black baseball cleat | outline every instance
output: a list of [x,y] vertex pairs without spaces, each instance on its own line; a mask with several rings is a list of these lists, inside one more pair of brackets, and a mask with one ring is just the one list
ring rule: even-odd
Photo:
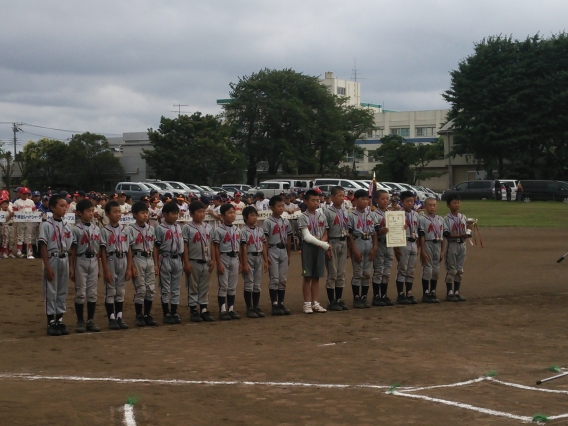
[[119,330],[120,328],[120,327],[116,319],[109,319],[109,329],[112,330]]
[[219,315],[219,320],[224,321],[228,321],[232,320],[231,315],[226,311],[221,311]]
[[204,311],[206,312],[202,312],[200,315],[203,321],[208,322],[212,322],[216,320],[212,316],[209,311]]
[[281,303],[280,302],[279,307],[282,311],[284,315],[290,315],[291,313],[291,311],[285,307],[283,303]]
[[249,318],[258,318],[258,315],[253,307],[247,309],[246,316]]
[[345,303],[342,299],[338,299],[337,302],[337,303],[342,309],[343,310],[348,310],[350,309],[348,305],[346,304]]
[[422,300],[423,303],[436,303],[433,300],[433,299],[429,293],[427,293],[423,295]]
[[359,296],[355,297],[353,303],[353,307],[356,309],[364,309],[365,307],[364,303],[363,302]]
[[339,304],[338,305],[337,301],[333,301],[328,304],[327,309],[329,311],[343,311],[343,310]]
[[390,299],[388,296],[383,296],[382,299],[386,306],[394,306],[394,304]]
[[120,316],[116,321],[120,329],[128,329],[128,327],[127,323],[124,322]]
[[374,296],[372,300],[372,306],[375,306],[382,307],[387,305],[385,303],[380,296]]
[[259,308],[257,307],[252,309],[256,310],[255,311],[258,317],[261,318],[265,317],[265,316],[264,312]]
[[407,297],[403,294],[400,294],[397,298],[396,303],[402,305],[407,305],[411,304],[411,300],[410,302]]
[[157,322],[155,321],[151,315],[144,315],[144,321],[147,326],[157,326]]
[[101,330],[99,326],[95,323],[93,319],[89,319],[86,324],[86,330],[90,332],[100,332]]
[[369,302],[366,295],[361,298],[361,302],[363,303],[364,308],[371,308],[371,304]]
[[57,322],[57,327],[59,330],[61,335],[67,335],[69,334],[69,330],[68,329],[62,321],[61,320]]
[[446,299],[446,301],[453,302],[459,302],[459,299],[453,294],[447,294]]
[[172,316],[175,322],[175,324],[181,324],[182,322],[182,321],[179,315],[176,313],[177,314],[173,314]]
[[[194,311],[190,313],[190,321],[195,322],[201,322],[204,320],[197,310]],[[206,313],[208,313],[207,311]]]
[[240,318],[240,316],[234,311],[229,311],[229,314],[232,320],[239,320]]
[[56,323],[52,321],[47,327],[47,334],[50,336],[60,336],[61,334],[61,333]]
[[[164,324],[172,325],[176,323],[174,318],[173,317],[169,312],[168,314],[164,315],[163,320]],[[149,323],[148,325],[150,325]]]
[[137,315],[136,318],[136,326],[139,327],[145,327],[146,325],[146,321],[145,323],[144,316],[142,315]]
[[432,303],[440,303],[440,300],[437,298],[436,293],[430,293],[430,296]]
[[457,293],[453,295],[459,300],[457,301],[464,302],[466,301],[466,298],[461,295],[462,294]]
[[83,320],[79,320],[77,323],[75,331],[77,332],[75,333],[84,333],[86,330],[85,322]]
[[276,316],[280,316],[284,315],[284,313],[281,308],[277,305],[272,305],[272,310],[271,315]]
[[410,303],[411,304],[418,304],[418,302],[414,296],[412,295],[408,296],[407,295],[407,299]]

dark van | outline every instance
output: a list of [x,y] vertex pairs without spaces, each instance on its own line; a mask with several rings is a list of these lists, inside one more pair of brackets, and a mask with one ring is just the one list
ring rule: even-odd
[[482,199],[494,199],[494,180],[475,180],[473,181],[468,181],[462,182],[449,189],[444,191],[442,195],[442,200],[446,200],[449,194],[458,194],[462,200],[469,199],[481,200]]
[[568,203],[568,183],[559,181],[547,180],[522,180],[521,183],[523,189],[521,199],[526,202],[537,201],[559,201]]

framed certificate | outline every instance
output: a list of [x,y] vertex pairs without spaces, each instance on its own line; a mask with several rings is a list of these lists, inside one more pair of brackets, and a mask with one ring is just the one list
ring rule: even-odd
[[399,247],[406,246],[406,231],[404,228],[406,220],[404,211],[387,211],[385,214],[385,220],[387,229],[388,227],[388,232],[386,235],[387,247]]

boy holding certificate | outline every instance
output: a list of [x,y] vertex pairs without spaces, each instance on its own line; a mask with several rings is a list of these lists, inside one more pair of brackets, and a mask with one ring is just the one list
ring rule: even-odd
[[[419,303],[412,294],[412,291],[417,253],[418,227],[419,227],[418,220],[419,216],[414,210],[414,194],[409,191],[403,191],[400,196],[405,214],[406,238],[406,246],[394,248],[398,262],[398,270],[396,283],[398,296],[396,303],[406,305]],[[406,285],[406,294],[403,290]]]
[[386,224],[386,219],[385,215],[388,209],[389,203],[389,193],[384,190],[377,190],[376,199],[378,207],[372,214],[374,215],[375,231],[377,235],[377,250],[373,262],[374,272],[372,281],[374,297],[373,296],[372,306],[392,306],[394,305],[387,296],[388,283],[390,275],[390,271],[393,259],[393,247],[387,247],[386,236],[389,230]]

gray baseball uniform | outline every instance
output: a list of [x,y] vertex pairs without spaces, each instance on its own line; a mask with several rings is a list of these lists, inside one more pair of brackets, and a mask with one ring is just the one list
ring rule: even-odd
[[285,290],[287,281],[288,261],[287,244],[288,238],[292,233],[292,229],[288,220],[281,217],[277,219],[273,214],[263,222],[263,228],[266,238],[266,244],[268,244],[268,256],[271,262],[269,269],[269,289],[274,290]]
[[[302,264],[302,275],[306,277],[323,277],[325,266],[325,251],[313,244],[304,241],[301,254]],[[298,226],[299,230],[308,229],[310,234],[319,240],[323,237],[328,226],[326,217],[322,211],[318,210],[312,215],[306,210],[298,219]]]
[[41,224],[40,228],[39,241],[46,245],[48,256],[49,266],[54,271],[54,276],[52,280],[48,281],[45,274],[45,265],[43,265],[42,280],[43,293],[46,312],[47,315],[54,315],[66,313],[66,298],[68,290],[69,270],[69,264],[68,253],[71,247],[75,242],[73,234],[70,226],[61,220],[55,220],[51,218]]
[[247,262],[250,269],[249,273],[243,273],[244,285],[244,290],[251,292],[260,292],[261,288],[263,261],[263,253],[266,240],[263,230],[257,226],[251,229],[247,224],[241,230],[241,245],[246,245],[247,257]]
[[136,222],[127,227],[129,244],[132,251],[132,259],[133,265],[137,272],[137,277],[133,278],[133,282],[135,289],[134,304],[143,304],[144,300],[153,301],[155,292],[155,271],[153,257],[152,255],[155,241],[155,231],[153,227],[147,223],[141,228]]
[[398,272],[397,275],[397,282],[413,283],[416,263],[418,231],[419,226],[418,219],[419,215],[413,211],[405,212],[406,219],[405,223],[407,227],[406,234],[407,241],[406,246],[400,247],[399,246],[400,256],[397,267]]
[[85,301],[92,302],[97,302],[97,287],[99,272],[98,255],[100,244],[101,236],[99,228],[95,224],[79,222],[72,230],[76,244],[75,269],[75,303],[84,305]]
[[[387,247],[386,240],[386,234],[381,235],[377,234],[378,244],[377,249],[373,262],[374,272],[372,282],[379,284],[383,283],[384,284],[388,283],[390,276],[390,271],[394,256],[394,252],[392,247]],[[375,231],[378,233],[379,230],[386,227],[385,212],[377,208],[373,213],[375,227]]]
[[105,282],[105,304],[113,304],[116,302],[123,302],[125,293],[125,276],[127,265],[127,254],[129,245],[127,227],[120,225],[113,227],[110,223],[101,228],[101,239],[100,246],[105,248],[107,259],[107,264],[111,279],[110,282]]
[[211,261],[211,239],[212,229],[210,225],[205,221],[200,224],[190,222],[183,227],[182,232],[184,242],[188,243],[188,256],[191,266],[191,273],[186,275],[186,285],[188,292],[188,306],[193,307],[200,305],[208,305],[208,295],[210,287],[210,277],[209,264]]
[[326,282],[326,287],[330,289],[345,287],[345,279],[347,255],[347,237],[349,230],[348,212],[342,206],[338,209],[333,205],[322,211],[326,217],[328,225],[328,241],[331,246],[332,255],[331,259],[326,259],[326,265],[328,274]]
[[177,305],[180,303],[180,289],[182,273],[183,273],[182,259],[184,248],[182,230],[179,224],[168,225],[165,221],[155,229],[155,245],[159,247],[159,267],[160,269],[159,280],[161,291],[161,299],[162,303],[169,303]]
[[[461,283],[462,277],[464,272],[463,268],[466,254],[466,239],[461,239],[447,238],[447,244],[445,254],[445,260],[446,272],[445,283],[451,283],[456,282]],[[443,218],[443,229],[445,235],[458,234],[465,234],[467,229],[466,217],[462,214],[458,213],[457,217],[453,216],[451,212]]]
[[353,286],[369,286],[372,275],[373,262],[368,258],[373,246],[374,223],[371,213],[367,207],[363,213],[356,209],[351,212],[348,217],[349,225],[349,231],[353,237],[355,246],[362,257],[362,262],[357,262],[352,255],[353,274],[352,283]]
[[212,237],[212,241],[217,244],[220,252],[220,259],[224,269],[224,274],[218,273],[218,281],[219,287],[218,292],[218,296],[223,297],[235,295],[238,281],[238,276],[239,260],[238,253],[240,241],[240,232],[236,225],[228,225],[221,223],[213,232]]
[[428,257],[428,262],[422,262],[423,273],[422,271],[422,280],[434,280],[434,281],[438,280],[440,261],[441,248],[443,235],[443,220],[439,215],[430,216],[426,214],[419,218],[419,234],[424,237],[424,250]]

